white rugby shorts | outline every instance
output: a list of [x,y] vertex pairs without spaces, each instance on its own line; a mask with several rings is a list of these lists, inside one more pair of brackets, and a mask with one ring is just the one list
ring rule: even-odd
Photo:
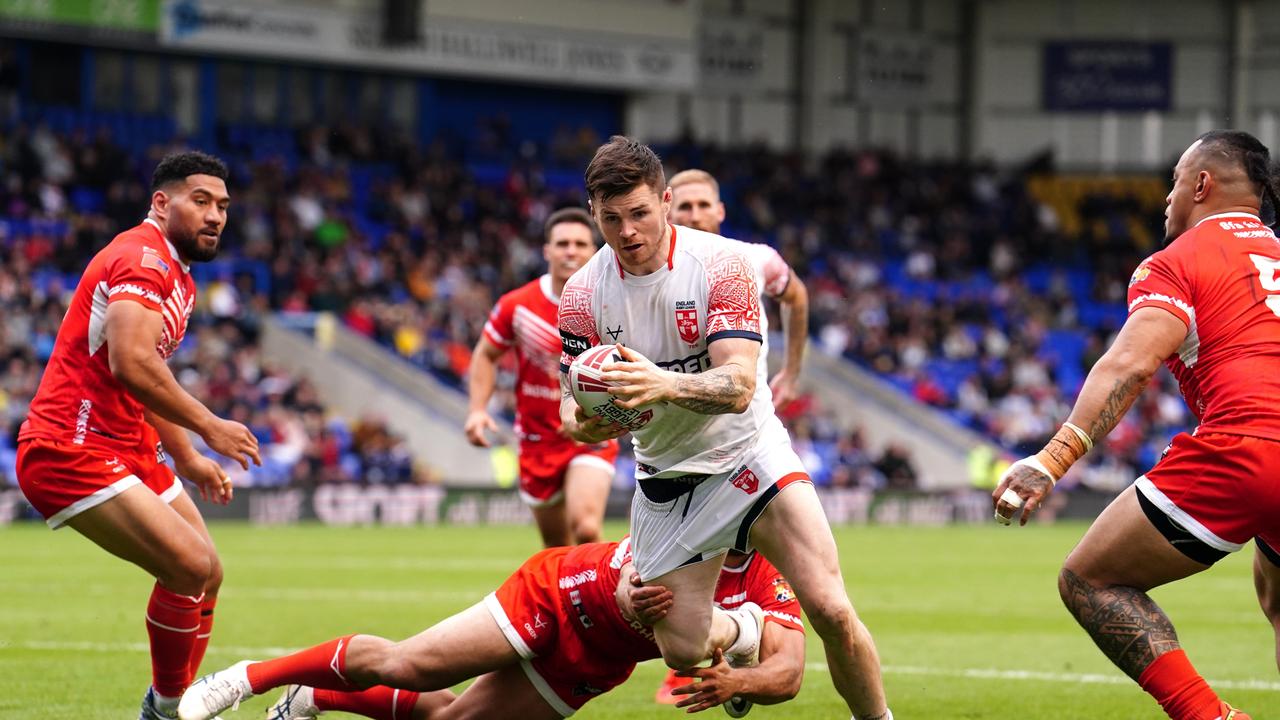
[[750,531],[753,524],[780,490],[792,482],[811,480],[785,434],[779,439],[755,446],[730,471],[709,476],[691,491],[665,502],[651,501],[639,486],[635,490],[631,511],[631,544],[635,567],[643,580],[647,582],[680,567],[714,557],[731,549],[750,551]]

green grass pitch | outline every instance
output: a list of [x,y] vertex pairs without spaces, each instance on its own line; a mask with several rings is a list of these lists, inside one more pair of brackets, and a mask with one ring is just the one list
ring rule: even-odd
[[[845,527],[835,529],[851,597],[879,643],[890,704],[899,720],[991,718],[1162,718],[1156,705],[1108,663],[1063,610],[1056,595],[1056,567],[1084,530],[1084,525],[1010,529],[991,527]],[[317,526],[269,527],[223,524],[211,528],[227,569],[214,635],[204,670],[218,669],[240,659],[305,646],[356,630],[397,638],[409,635],[482,598],[538,547],[533,527],[334,528]],[[59,718],[89,720],[132,718],[149,678],[142,614],[151,583],[141,571],[112,558],[69,530],[51,532],[37,524],[0,528],[0,719]],[[1210,572],[1154,593],[1174,621],[1193,660],[1227,699],[1259,718],[1280,716],[1280,679],[1276,675],[1274,638],[1256,605],[1250,581],[1251,548],[1224,561]],[[788,705],[754,708],[750,718],[848,718],[825,672],[820,644],[810,635],[806,678],[799,697]],[[647,662],[621,688],[587,705],[578,718],[676,717],[678,711],[650,703],[662,668]],[[275,694],[251,700],[228,718],[260,718]],[[624,527],[611,523],[607,533],[615,538]],[[726,717],[716,708],[703,717]]]

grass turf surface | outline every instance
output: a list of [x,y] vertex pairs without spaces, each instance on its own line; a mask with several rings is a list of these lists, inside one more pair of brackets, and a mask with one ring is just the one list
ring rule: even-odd
[[[842,527],[835,530],[851,597],[878,641],[891,706],[900,718],[1162,718],[1157,706],[1105,660],[1061,606],[1054,584],[1059,563],[1085,529],[1081,524],[1013,529],[990,527]],[[349,632],[370,632],[394,638],[406,637],[479,600],[539,547],[533,527],[334,528],[317,526],[269,527],[222,524],[211,527],[227,572],[204,672],[241,660],[309,645]],[[18,524],[0,533],[0,719],[59,718],[86,720],[133,718],[150,676],[142,614],[152,584],[141,571],[107,555],[68,529],[53,533],[38,524]],[[1225,698],[1260,718],[1280,716],[1280,680],[1276,675],[1273,634],[1258,610],[1250,578],[1251,548],[1203,574],[1153,593],[1174,621],[1193,661]],[[821,644],[809,633],[807,674],[800,695],[787,705],[753,708],[750,718],[848,718],[824,668]],[[576,718],[676,717],[678,711],[650,703],[663,668],[647,662],[621,687],[586,706]],[[276,694],[250,700],[228,718],[259,718]],[[611,523],[607,535],[616,538],[625,528]],[[702,717],[727,717],[717,708]]]

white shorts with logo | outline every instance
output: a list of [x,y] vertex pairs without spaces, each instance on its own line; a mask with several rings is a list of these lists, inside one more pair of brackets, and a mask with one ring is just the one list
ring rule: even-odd
[[761,444],[749,450],[731,471],[709,476],[690,491],[666,502],[655,502],[638,486],[634,494],[631,512],[631,545],[635,566],[642,579],[647,582],[683,566],[709,559],[732,549],[745,552],[751,549],[749,536],[752,525],[780,490],[792,482],[810,480],[788,437],[784,436]]

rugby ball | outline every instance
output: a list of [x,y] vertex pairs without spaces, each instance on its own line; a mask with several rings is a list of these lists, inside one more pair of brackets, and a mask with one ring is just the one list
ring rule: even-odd
[[656,405],[647,405],[632,409],[623,408],[614,403],[614,397],[608,393],[610,384],[600,378],[606,364],[625,361],[614,345],[593,346],[579,355],[569,367],[568,378],[570,388],[575,400],[588,417],[600,416],[618,423],[632,431],[638,430],[651,422],[657,415],[660,408]]

